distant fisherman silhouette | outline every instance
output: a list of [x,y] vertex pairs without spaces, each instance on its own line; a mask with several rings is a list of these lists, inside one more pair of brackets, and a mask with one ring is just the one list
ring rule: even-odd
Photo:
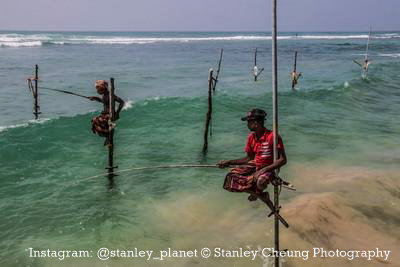
[[274,183],[276,179],[274,171],[285,165],[287,161],[282,139],[278,135],[277,151],[278,155],[277,159],[274,163],[273,149],[274,143],[274,133],[264,127],[264,121],[266,116],[266,112],[260,109],[253,109],[242,120],[247,122],[247,126],[251,132],[247,138],[247,143],[245,149],[247,156],[243,158],[234,160],[222,160],[216,164],[221,168],[231,165],[240,165],[230,170],[225,179],[224,184],[224,189],[233,192],[246,192],[250,194],[248,201],[254,201],[258,198],[271,207],[272,203],[267,192],[264,191],[269,183]]
[[254,76],[258,76],[258,68],[259,67],[255,66],[253,68],[253,74]]
[[295,89],[296,84],[297,86],[298,80],[302,75],[301,71],[300,73],[298,73],[294,71],[290,73],[290,75],[292,82],[292,89]]
[[[109,142],[108,135],[110,131],[110,100],[108,88],[108,83],[104,80],[97,80],[95,85],[97,92],[101,97],[92,96],[92,97],[88,98],[93,101],[97,101],[103,103],[103,109],[102,114],[98,116],[93,118],[91,122],[92,122],[92,132],[106,138],[104,145],[110,145]],[[119,120],[119,114],[123,107],[125,102],[120,98],[114,94],[115,101],[119,103],[118,109],[116,111],[115,116],[115,120]]]
[[365,59],[362,64],[355,60],[353,60],[353,62],[360,66],[361,67],[362,67],[364,74],[365,76],[368,72],[368,68],[371,61],[367,59]]

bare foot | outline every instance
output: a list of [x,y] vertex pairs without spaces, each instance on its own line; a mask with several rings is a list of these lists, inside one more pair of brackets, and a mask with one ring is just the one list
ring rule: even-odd
[[259,198],[258,197],[254,195],[250,195],[248,198],[248,201],[255,201]]

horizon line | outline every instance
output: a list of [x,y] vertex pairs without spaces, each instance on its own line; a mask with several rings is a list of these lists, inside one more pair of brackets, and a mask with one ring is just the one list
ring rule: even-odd
[[[109,32],[130,33],[233,33],[237,32],[254,33],[271,33],[271,31],[261,31],[239,30],[224,30],[226,31],[214,30],[210,31],[206,30],[135,30],[77,30],[30,30],[0,29],[0,32],[94,32],[105,33]],[[277,31],[283,33],[339,33],[337,32],[344,33],[365,32],[369,32],[369,30],[361,31],[350,31],[346,30],[342,31],[338,30],[319,31],[307,31],[309,30],[301,31],[291,31]],[[371,32],[400,32],[399,30],[375,30]]]

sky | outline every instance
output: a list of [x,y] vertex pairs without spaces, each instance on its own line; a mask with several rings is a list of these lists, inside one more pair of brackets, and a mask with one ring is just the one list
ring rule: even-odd
[[[87,31],[270,31],[272,18],[271,11],[272,0],[0,0],[0,30]],[[277,0],[278,16],[278,31],[368,31],[370,24],[375,31],[400,31],[400,0]]]

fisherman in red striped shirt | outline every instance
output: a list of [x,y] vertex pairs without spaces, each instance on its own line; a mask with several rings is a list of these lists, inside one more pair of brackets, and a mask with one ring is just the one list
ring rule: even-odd
[[285,165],[287,161],[284,146],[281,137],[278,136],[277,152],[278,154],[277,160],[274,162],[273,152],[274,138],[273,132],[264,127],[264,122],[267,115],[265,111],[260,109],[254,109],[249,112],[247,116],[242,118],[243,121],[247,121],[247,126],[251,132],[248,136],[245,151],[248,155],[244,158],[232,160],[221,160],[217,165],[222,168],[232,165],[239,165],[230,170],[225,179],[224,188],[231,192],[246,192],[250,194],[248,201],[255,201],[258,197],[263,201],[270,201],[268,193],[264,191],[269,183],[274,183],[275,177],[275,170]]

